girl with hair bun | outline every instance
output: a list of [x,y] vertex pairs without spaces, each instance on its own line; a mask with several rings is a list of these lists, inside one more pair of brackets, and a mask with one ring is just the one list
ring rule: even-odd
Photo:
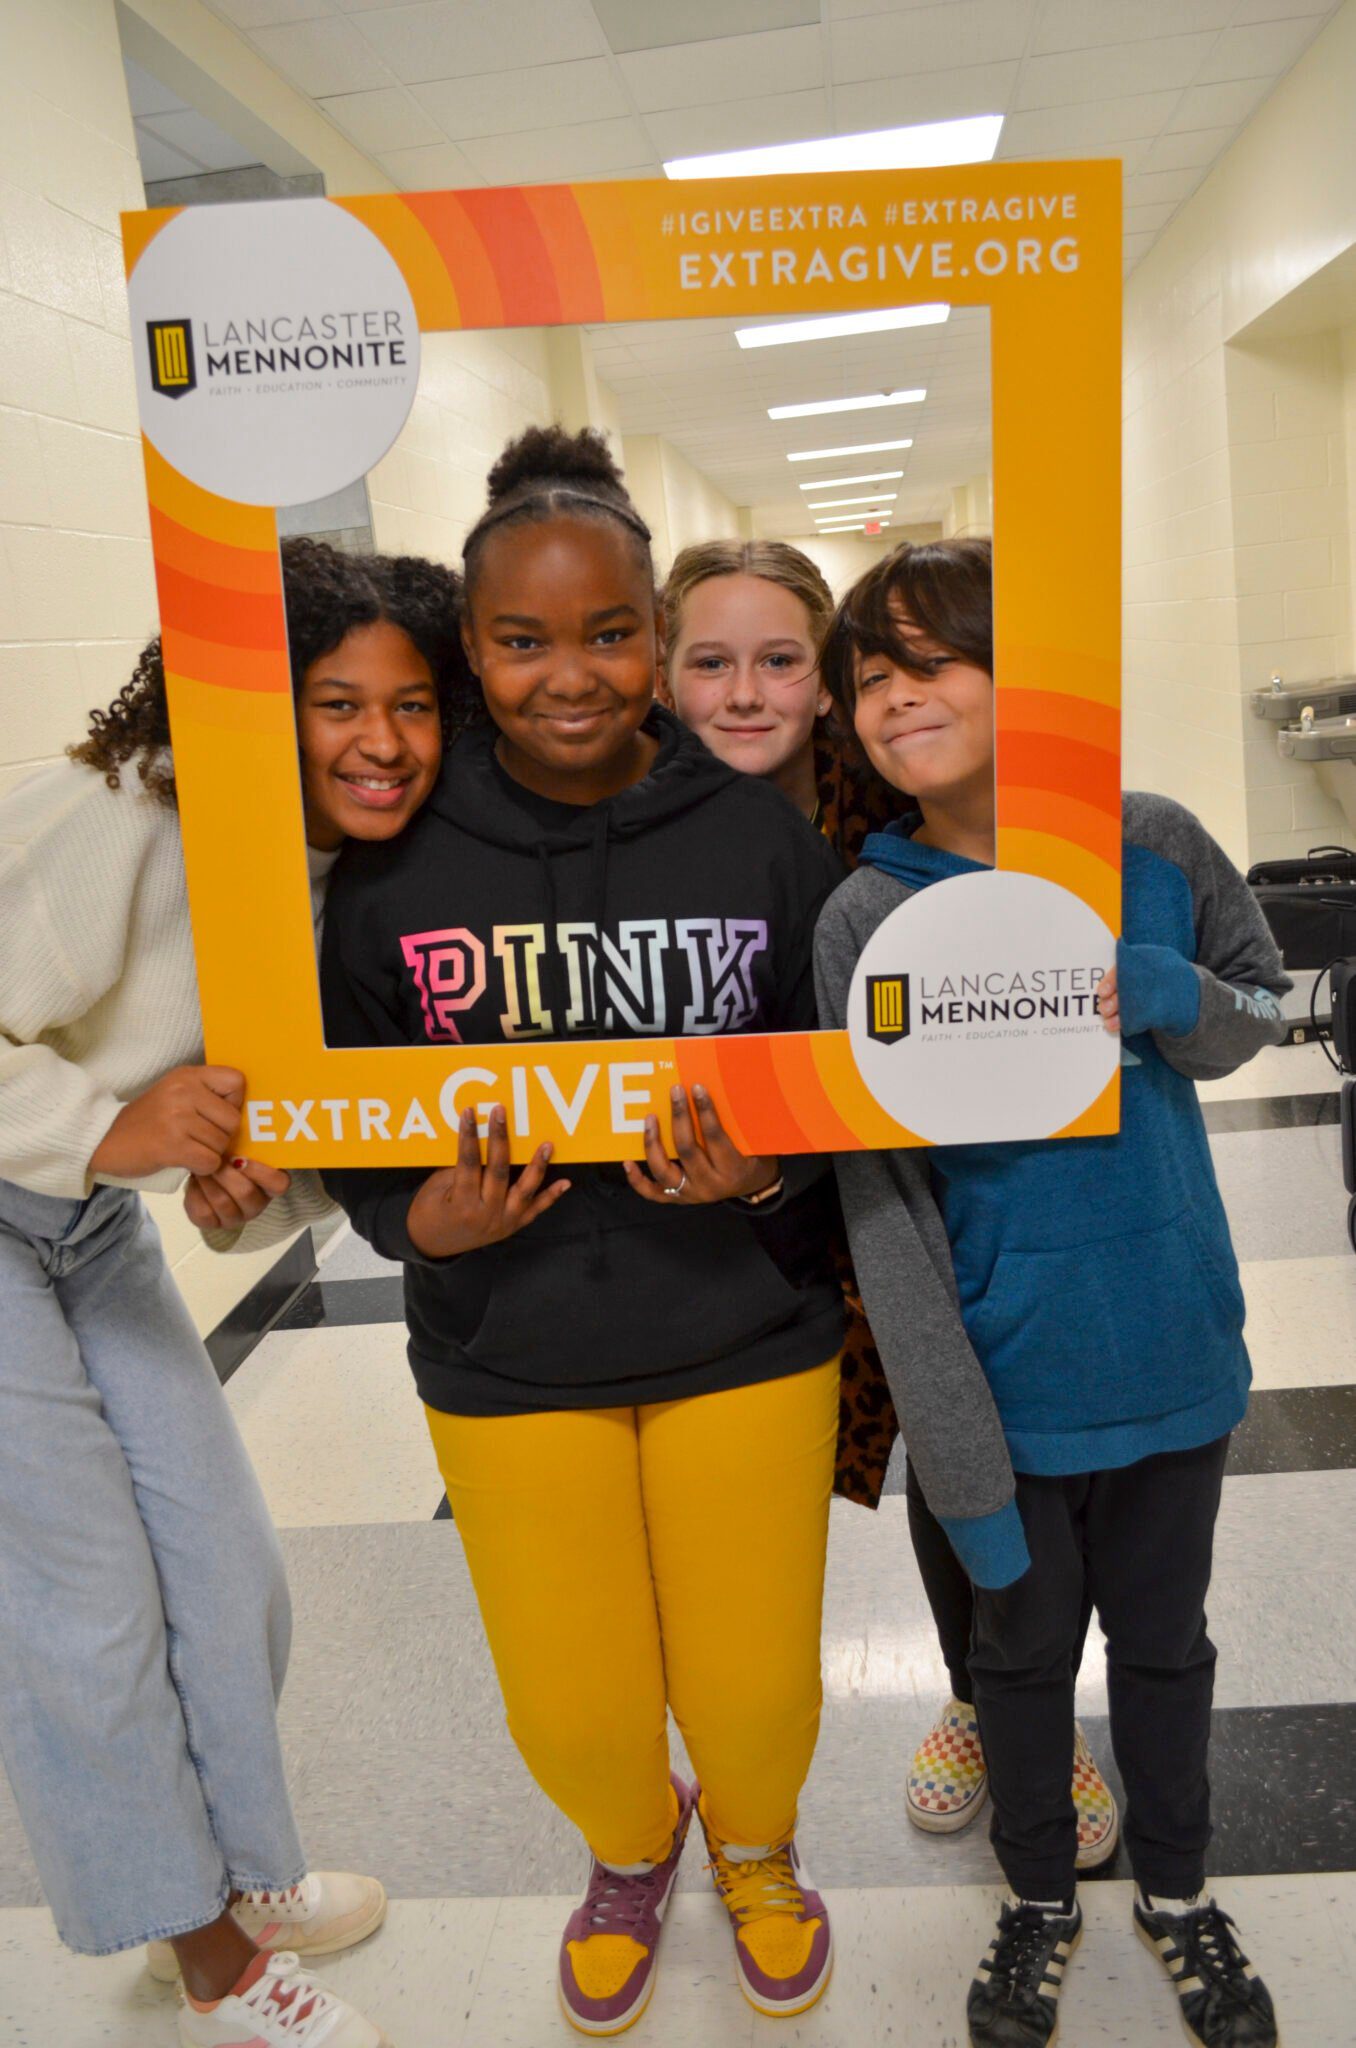
[[[184,1980],[177,2025],[184,2048],[286,2048],[305,2033],[332,2048],[390,2048],[352,2004],[313,1981],[298,1959],[350,1947],[381,1924],[386,1896],[374,1878],[307,1872],[286,1787],[275,1706],[289,1656],[290,1606],[276,1535],[211,1362],[177,1291],[138,1189],[174,1189],[190,1174],[189,1214],[221,1244],[276,1239],[329,1209],[318,1181],[232,1158],[246,1079],[230,1067],[205,1066],[160,643],[145,647],[131,679],[66,760],[25,781],[0,802],[0,924],[12,940],[0,956],[0,1605],[0,1748],[60,1938],[79,1953],[104,1955],[149,1942],[152,1974]],[[315,540],[287,540],[281,549],[312,894],[318,918],[328,873],[346,836],[378,838],[399,832],[433,786],[447,730],[460,720],[455,575],[414,559],[346,556]]]
[[[823,1993],[833,1956],[827,1912],[798,1855],[795,1811],[819,1727],[822,1583],[837,1420],[842,1301],[827,1255],[825,1160],[744,1157],[703,1091],[674,1089],[672,1159],[651,1116],[637,1130],[636,1161],[554,1172],[546,1144],[520,1173],[511,1172],[504,1105],[487,1110],[483,1156],[474,1110],[462,1114],[456,1165],[434,1173],[342,1170],[324,1176],[366,1238],[405,1265],[410,1357],[518,1745],[539,1784],[583,1832],[593,1858],[585,1897],[564,1928],[557,1981],[567,2019],[583,2033],[617,2033],[640,2016],[653,1990],[661,1924],[692,1815],[700,1817],[745,1996],[765,2014],[798,2014]],[[398,842],[354,850],[333,891],[321,970],[330,1043],[464,1043],[808,1029],[814,1025],[810,948],[815,917],[841,870],[829,847],[774,789],[721,763],[654,697],[659,627],[649,535],[600,436],[536,428],[508,447],[489,477],[489,506],[466,541],[463,641],[489,716],[454,747],[428,805]],[[665,1713],[672,1706],[701,1786],[670,1771]],[[456,970],[428,959],[432,940],[456,954]]]

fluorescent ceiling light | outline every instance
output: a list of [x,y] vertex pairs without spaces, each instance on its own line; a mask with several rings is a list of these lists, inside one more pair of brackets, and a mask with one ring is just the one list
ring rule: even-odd
[[868,394],[852,398],[813,402],[768,408],[768,418],[775,420],[797,418],[821,414],[848,412],[922,402],[927,396],[925,388]]
[[898,496],[897,492],[884,493],[876,492],[860,496],[824,501],[811,502],[808,508],[815,512],[837,507],[863,505],[878,503],[893,503]]
[[768,323],[734,330],[737,344],[744,349],[831,339],[943,323],[949,318],[950,305],[931,303],[899,308]]
[[787,461],[794,462],[816,459],[837,458],[911,448],[913,444],[912,439],[897,439],[868,444],[859,444],[814,450],[792,452],[787,455]]
[[902,469],[829,479],[820,478],[812,482],[803,483],[798,487],[804,492],[814,491],[822,488],[834,488],[902,478]]
[[818,528],[819,535],[827,537],[832,534],[854,532],[865,532],[867,524],[863,521],[857,521],[833,525],[825,525],[821,524]]
[[991,161],[1003,126],[1003,115],[993,114],[882,130],[668,160],[662,165],[668,178],[679,180],[798,173],[923,168]]

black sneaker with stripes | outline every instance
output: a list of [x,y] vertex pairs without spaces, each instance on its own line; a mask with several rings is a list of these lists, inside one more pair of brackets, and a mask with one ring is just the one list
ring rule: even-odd
[[1058,2005],[1065,1967],[1082,1934],[1082,1915],[1077,1903],[1069,1914],[1010,1897],[1001,1907],[996,1933],[969,1989],[967,2012],[971,2048],[1052,2048],[1058,2037]]
[[1158,1956],[1174,1985],[1186,2033],[1205,2048],[1275,2048],[1279,2038],[1273,2003],[1266,1986],[1237,1942],[1235,1922],[1207,1895],[1186,1903],[1188,1910],[1177,1914],[1137,1893],[1133,1916],[1140,1939]]

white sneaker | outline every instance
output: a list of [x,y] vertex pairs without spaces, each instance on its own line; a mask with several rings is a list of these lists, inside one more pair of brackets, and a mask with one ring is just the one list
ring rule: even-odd
[[[284,1949],[310,1959],[335,1954],[364,1940],[381,1925],[387,1913],[387,1896],[378,1879],[350,1873],[314,1872],[287,1891],[248,1893],[232,1908],[234,1918],[260,1949],[276,1951]],[[169,1984],[179,1977],[178,1957],[169,1941],[148,1944],[148,1967],[153,1979]]]
[[181,1995],[178,2012],[179,2036],[184,2048],[392,2048],[392,2043],[344,1999],[319,1985],[301,1966],[296,1954],[261,1955],[259,1975],[244,1989],[229,1994],[208,2011],[200,2011]]

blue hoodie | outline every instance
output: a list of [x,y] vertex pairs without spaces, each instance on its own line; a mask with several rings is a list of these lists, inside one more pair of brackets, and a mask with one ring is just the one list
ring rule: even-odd
[[[932,1148],[928,1153],[844,1156],[838,1163],[858,1279],[923,1488],[967,1568],[980,1583],[1005,1584],[1025,1567],[1025,1545],[1011,1490],[1011,1470],[1054,1476],[1122,1466],[1157,1453],[1196,1447],[1227,1433],[1243,1416],[1249,1382],[1242,1290],[1193,1082],[1226,1072],[1284,1033],[1276,996],[1290,985],[1247,884],[1190,814],[1164,799],[1129,795],[1124,804],[1124,936],[1117,953],[1123,1041],[1121,1130],[1114,1137]],[[941,1335],[977,1360],[1011,1462],[1004,1488],[993,1469],[961,1476],[955,1454],[928,1455],[933,1431],[965,1436],[955,1414],[934,1414],[922,1389],[934,1364],[935,1312],[913,1327],[897,1241],[881,1259],[878,1215],[866,1226],[861,1217],[923,1173],[945,1229],[960,1327]],[[859,872],[830,899],[816,938],[822,1022],[844,1009],[852,967],[869,933],[904,897],[945,877],[977,871],[977,864],[918,842],[916,814],[867,839]],[[920,1253],[937,1263],[937,1249],[915,1238]]]

